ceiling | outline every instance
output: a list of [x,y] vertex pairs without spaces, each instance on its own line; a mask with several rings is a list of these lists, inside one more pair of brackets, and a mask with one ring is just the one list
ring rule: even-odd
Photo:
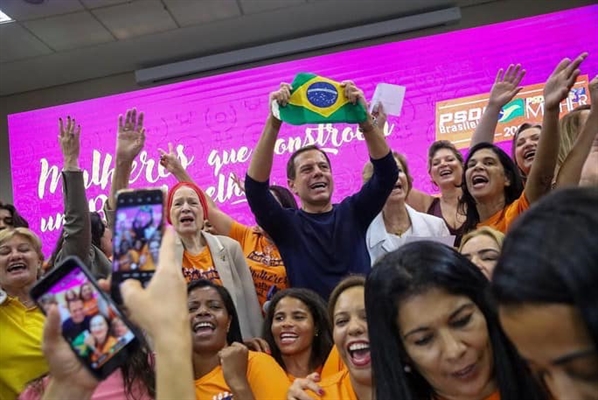
[[488,0],[205,0],[42,0],[40,4],[30,4],[40,0],[0,0],[0,9],[16,21],[0,25],[0,96],[116,74],[176,61],[292,38],[363,24],[448,6],[487,2]]

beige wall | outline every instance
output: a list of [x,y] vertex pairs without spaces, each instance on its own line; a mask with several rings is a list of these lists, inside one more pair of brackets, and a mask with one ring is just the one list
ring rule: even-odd
[[[140,89],[135,81],[133,71],[127,73],[39,90],[0,98],[0,200],[12,202],[12,189],[8,143],[8,136],[7,115],[15,113],[62,104]],[[372,44],[376,44],[477,26],[536,15],[595,3],[591,0],[490,0],[486,3],[462,8],[462,20],[458,24],[399,35],[307,54],[302,54],[301,57],[325,53]],[[287,57],[275,61],[284,61],[294,57]],[[250,67],[260,64],[252,64],[244,67]],[[459,3],[467,4],[466,0]],[[520,61],[525,64],[525,59]]]

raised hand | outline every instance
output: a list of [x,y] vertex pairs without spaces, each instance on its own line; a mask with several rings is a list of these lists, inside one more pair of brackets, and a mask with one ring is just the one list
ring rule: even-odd
[[508,103],[519,93],[522,88],[518,86],[525,75],[526,71],[522,69],[520,64],[515,65],[511,64],[506,71],[501,68],[498,72],[490,93],[489,102],[489,106],[501,108]]
[[382,103],[378,103],[374,105],[372,112],[372,118],[373,116],[375,125],[377,126],[381,129],[384,129],[384,127],[387,121],[387,115],[385,111],[384,110],[383,105]]
[[363,91],[358,88],[352,81],[344,81],[340,84],[344,89],[345,95],[352,104],[361,104],[367,111],[367,102],[364,95]]
[[275,101],[281,106],[286,106],[291,96],[291,92],[292,88],[290,84],[286,83],[281,83],[279,89],[269,94],[269,104]]
[[66,122],[66,127],[62,118],[59,118],[59,134],[58,138],[64,162],[64,170],[79,170],[80,140],[80,135],[81,127],[77,124],[75,119],[68,116]]
[[181,164],[174,151],[172,143],[168,143],[168,152],[167,152],[160,148],[158,149],[160,156],[160,163],[166,170],[175,175],[184,169]]
[[566,98],[580,73],[579,66],[584,61],[588,54],[589,53],[583,53],[572,61],[567,58],[563,59],[557,66],[545,84],[544,91],[544,103],[545,109],[553,109],[558,107],[561,101],[562,101]]
[[132,162],[142,149],[145,141],[145,128],[143,127],[144,115],[142,112],[137,115],[137,110],[134,108],[127,111],[125,116],[119,114],[118,131],[116,150],[116,158],[127,162]]

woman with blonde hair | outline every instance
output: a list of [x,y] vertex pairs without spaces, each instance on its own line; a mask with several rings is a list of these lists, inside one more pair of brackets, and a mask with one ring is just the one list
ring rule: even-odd
[[463,236],[459,251],[462,254],[480,269],[488,279],[491,279],[494,268],[496,265],[501,252],[502,245],[505,235],[501,232],[487,226],[483,226]]
[[48,366],[41,350],[41,343],[44,320],[44,316],[30,296],[29,291],[37,281],[40,274],[44,257],[41,250],[42,246],[39,237],[32,231],[27,228],[19,227],[11,230],[7,229],[0,231],[0,371],[0,399],[15,399],[28,382],[48,372]]

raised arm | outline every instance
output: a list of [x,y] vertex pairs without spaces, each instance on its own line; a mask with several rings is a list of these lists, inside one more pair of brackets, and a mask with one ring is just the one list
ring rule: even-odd
[[583,53],[572,61],[567,58],[561,61],[546,82],[544,89],[544,112],[541,135],[538,144],[536,154],[525,188],[525,195],[530,204],[536,201],[543,195],[550,191],[553,180],[559,148],[559,132],[558,128],[559,110],[559,105],[568,95],[580,72],[578,68],[583,61],[587,57],[587,53]]
[[[279,133],[282,122],[273,116],[272,112],[270,111],[265,125],[259,140],[253,152],[247,175],[254,180],[258,182],[265,182],[269,180],[272,167],[275,144]],[[273,101],[277,101],[280,106],[286,106],[291,96],[291,86],[282,82],[278,91],[276,91],[270,94],[269,99],[269,108]]]
[[[377,160],[382,158],[388,154],[390,150],[383,132],[383,127],[379,127],[375,122],[371,114],[367,111],[367,117],[365,121],[359,124],[361,132],[363,133],[368,149],[369,154],[372,159]],[[368,109],[366,100],[363,92],[355,86],[353,82],[349,81],[345,81],[340,84],[345,89],[345,96],[354,104],[361,104],[366,110]]]
[[598,75],[591,80],[589,86],[592,107],[591,105],[590,113],[586,122],[560,169],[557,176],[556,185],[559,188],[579,185],[584,165],[591,151],[598,151]]
[[491,90],[489,100],[486,108],[474,132],[471,140],[470,147],[482,142],[493,143],[496,127],[498,122],[501,109],[517,95],[522,88],[519,85],[524,76],[526,71],[522,69],[520,64],[515,65],[511,64],[507,69],[506,72],[501,68],[498,72]]
[[134,108],[127,111],[125,117],[119,114],[118,125],[118,129],[115,160],[115,167],[111,186],[110,195],[107,205],[109,210],[114,210],[116,206],[116,193],[120,190],[124,189],[128,187],[132,166],[134,160],[143,148],[145,140],[145,128],[143,127],[144,113],[137,114],[137,110]]
[[[160,156],[160,163],[164,168],[175,176],[179,182],[191,182],[197,184],[185,170],[175,154],[173,145],[169,142],[169,151],[167,152],[159,148]],[[234,219],[229,216],[220,210],[211,198],[204,192],[208,205],[208,221],[219,234],[228,236],[231,231]]]
[[[63,185],[65,216],[64,223],[64,239],[59,259],[73,255],[79,257],[87,266],[91,266],[90,251],[92,241],[91,234],[91,225],[88,204],[85,191],[83,173],[79,166],[80,142],[80,136],[81,128],[74,119],[67,117],[66,122],[59,118],[59,143],[63,158]],[[57,258],[56,263],[60,261]]]

